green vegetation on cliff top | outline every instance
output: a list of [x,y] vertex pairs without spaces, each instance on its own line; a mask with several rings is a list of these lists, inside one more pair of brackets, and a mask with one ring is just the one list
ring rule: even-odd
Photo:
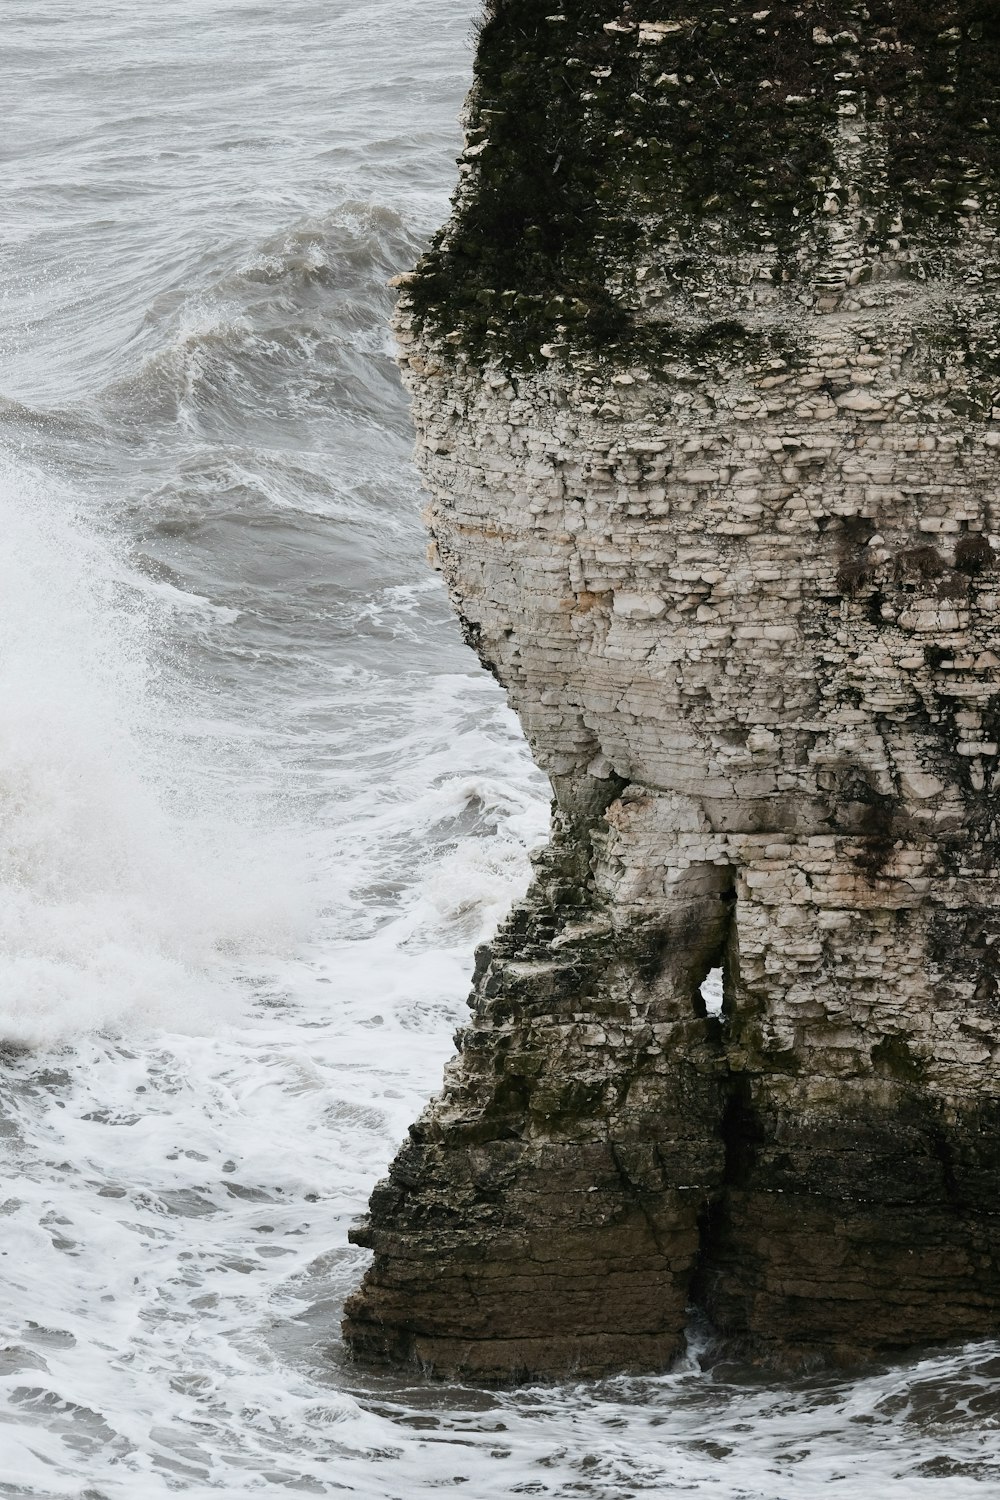
[[[869,4],[740,0],[722,6],[701,0],[566,0],[491,0],[480,27],[470,108],[466,177],[452,222],[432,246],[409,293],[417,317],[444,334],[453,329],[473,354],[493,350],[511,365],[533,364],[545,343],[566,338],[574,347],[641,356],[650,340],[664,353],[678,337],[667,324],[636,317],[635,268],[653,262],[669,277],[684,279],[685,240],[708,220],[719,250],[773,246],[778,264],[793,267],[795,244],[835,176],[834,122],[844,108],[880,118],[885,134],[885,206],[945,238],[960,224],[960,204],[973,186],[993,191],[1000,168],[1000,7],[995,0],[869,0]],[[739,323],[709,325],[700,336],[705,348],[741,336]]]

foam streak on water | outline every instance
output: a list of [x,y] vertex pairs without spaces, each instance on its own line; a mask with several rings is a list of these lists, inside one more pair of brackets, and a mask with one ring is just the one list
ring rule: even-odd
[[498,1394],[358,1371],[338,1347],[339,1309],[366,1262],[345,1231],[439,1077],[462,1013],[473,949],[528,879],[527,850],[545,836],[548,796],[500,694],[460,642],[437,580],[425,570],[407,413],[386,332],[389,276],[409,265],[446,209],[476,0],[163,0],[155,6],[34,0],[5,19],[5,243],[0,255],[0,1194],[0,1498],[96,1500],[346,1494],[387,1500],[450,1491],[470,1497],[696,1495],[703,1500],[808,1500],[808,1496],[970,1500],[999,1479],[1000,1345],[954,1350],[863,1374],[782,1384],[716,1365],[695,1329],[689,1362],[661,1378]]

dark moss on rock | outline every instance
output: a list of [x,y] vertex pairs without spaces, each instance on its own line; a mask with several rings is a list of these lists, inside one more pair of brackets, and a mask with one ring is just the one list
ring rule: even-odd
[[480,356],[492,353],[510,365],[530,365],[573,349],[621,362],[642,359],[652,368],[673,353],[712,353],[708,345],[753,338],[737,324],[699,326],[695,304],[673,299],[696,314],[678,319],[675,308],[646,306],[636,274],[641,266],[689,297],[695,292],[704,262],[689,247],[710,222],[717,255],[768,246],[779,278],[796,278],[796,246],[822,219],[824,199],[843,192],[832,141],[838,118],[861,113],[880,124],[886,148],[867,188],[872,249],[884,244],[900,207],[908,225],[932,223],[945,242],[959,229],[971,193],[995,191],[999,166],[995,146],[1000,117],[1000,14],[983,0],[924,5],[908,0],[845,6],[824,1],[764,8],[755,0],[724,5],[653,0],[639,8],[617,0],[571,0],[555,12],[552,0],[491,0],[479,34],[462,182],[453,219],[425,257],[409,295],[416,317]]

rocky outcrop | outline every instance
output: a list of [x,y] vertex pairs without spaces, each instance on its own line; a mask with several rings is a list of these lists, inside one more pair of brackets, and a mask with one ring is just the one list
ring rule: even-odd
[[[996,796],[1000,718],[1000,339],[996,308],[1000,21],[986,4],[614,5],[582,0],[556,14],[529,0],[505,0],[490,14],[482,36],[454,218],[403,293],[398,332],[415,415],[435,550],[470,641],[506,688],[557,796],[553,836],[529,894],[478,961],[471,1014],[440,1096],[416,1125],[353,1238],[376,1253],[344,1326],[356,1352],[485,1378],[662,1367],[681,1349],[687,1306],[700,1303],[722,1332],[771,1359],[842,1358],[996,1331],[1000,1293],[1000,878]],[[700,987],[712,967],[724,968],[724,1015],[707,1015]]]

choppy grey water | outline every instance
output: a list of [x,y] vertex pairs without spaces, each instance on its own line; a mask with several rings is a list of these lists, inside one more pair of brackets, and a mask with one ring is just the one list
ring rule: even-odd
[[4,240],[0,257],[0,961],[0,1320],[0,1496],[93,1500],[305,1494],[614,1497],[694,1493],[708,1500],[794,1500],[810,1496],[971,1497],[1000,1477],[1000,1345],[978,1345],[856,1375],[782,1385],[697,1358],[662,1378],[497,1394],[364,1373],[338,1347],[339,1308],[365,1263],[345,1231],[438,1076],[463,1005],[473,946],[527,880],[526,849],[545,833],[546,793],[501,697],[460,643],[437,581],[425,570],[407,414],[386,331],[388,276],[408,265],[446,209],[475,0],[96,1],[36,0],[4,6]]

